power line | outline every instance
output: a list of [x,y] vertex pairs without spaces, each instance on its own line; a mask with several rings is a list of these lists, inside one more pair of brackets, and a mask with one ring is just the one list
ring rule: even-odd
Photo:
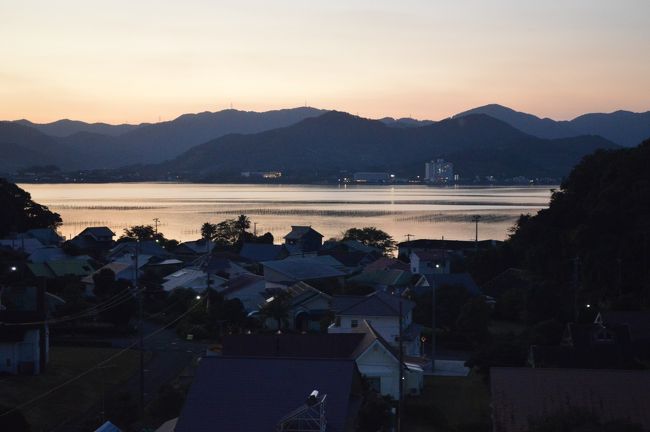
[[[35,397],[24,403],[19,405],[4,413],[0,414],[0,418],[19,410],[20,410],[33,403],[74,382],[116,358],[140,343],[140,341],[136,341],[125,348],[93,366],[85,371],[74,377],[73,377],[66,381]],[[163,331],[184,317],[197,307],[202,302],[197,302],[184,313],[169,323],[146,336],[142,339],[148,339]]]
[[47,320],[29,322],[9,323],[2,323],[2,325],[9,326],[29,326],[51,324],[70,321],[104,312],[132,299],[134,294],[137,294],[138,290],[129,289],[121,292],[104,301],[104,302],[93,306],[83,311],[68,315]]

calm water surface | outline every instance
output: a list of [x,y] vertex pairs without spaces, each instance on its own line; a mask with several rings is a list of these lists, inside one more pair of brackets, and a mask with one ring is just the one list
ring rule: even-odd
[[311,225],[327,238],[337,236],[350,227],[375,226],[388,232],[398,241],[404,240],[406,233],[418,238],[474,239],[474,225],[471,221],[472,215],[481,215],[479,239],[504,239],[518,216],[523,213],[533,213],[548,206],[551,187],[438,187],[416,186],[336,186],[191,184],[165,183],[116,183],[112,184],[21,184],[20,186],[31,193],[34,200],[61,214],[64,222],[60,232],[67,237],[73,236],[88,226],[106,225],[120,235],[127,226],[153,224],[154,217],[160,220],[159,230],[167,237],[184,241],[199,238],[200,226],[207,221],[216,222],[242,214],[248,215],[257,225],[258,233],[271,232],[279,243],[292,225]]

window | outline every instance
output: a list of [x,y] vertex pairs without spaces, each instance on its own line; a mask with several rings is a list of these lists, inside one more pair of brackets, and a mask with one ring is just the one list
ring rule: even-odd
[[376,391],[377,393],[381,393],[381,378],[379,377],[366,377],[367,381],[369,385],[370,389]]
[[351,327],[354,328],[358,327],[358,320],[351,320]]

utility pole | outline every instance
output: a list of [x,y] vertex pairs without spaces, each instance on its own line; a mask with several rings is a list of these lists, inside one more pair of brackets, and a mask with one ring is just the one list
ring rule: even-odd
[[472,222],[476,223],[475,224],[475,248],[478,253],[478,222],[480,221],[481,217],[480,215],[474,215],[472,218]]
[[401,432],[401,423],[403,411],[403,388],[404,384],[403,357],[403,328],[402,317],[403,313],[402,308],[402,298],[400,295],[399,300],[399,321],[398,319],[399,327],[399,380],[398,405],[397,428],[397,432]]
[[158,226],[160,221],[157,217],[153,219],[155,226],[155,234],[158,234]]
[[579,270],[580,262],[579,257],[576,256],[573,261],[573,280],[572,282],[574,294],[574,322],[577,322],[578,318],[578,297],[579,275]]
[[435,370],[436,344],[436,295],[435,284],[431,285],[432,299],[432,307],[431,340],[431,366],[432,374]]
[[135,288],[138,293],[139,305],[139,323],[138,327],[139,333],[140,368],[140,411],[141,419],[144,419],[144,345],[143,316],[143,293],[139,290],[138,277],[139,268],[138,270],[139,248],[139,240],[136,240],[135,255]]

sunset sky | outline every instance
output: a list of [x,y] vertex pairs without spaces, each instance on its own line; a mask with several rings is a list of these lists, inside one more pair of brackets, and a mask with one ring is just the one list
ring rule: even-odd
[[230,107],[258,111],[306,105],[346,111],[368,117],[392,116],[440,119],[471,107],[496,102],[541,116],[564,120],[586,112],[623,110],[643,111],[650,110],[650,0],[557,0],[549,1],[503,0],[326,0],[299,0],[73,1],[2,0],[0,8],[0,119],[26,118],[40,123],[65,118],[116,123],[169,120],[185,112],[214,111]]

